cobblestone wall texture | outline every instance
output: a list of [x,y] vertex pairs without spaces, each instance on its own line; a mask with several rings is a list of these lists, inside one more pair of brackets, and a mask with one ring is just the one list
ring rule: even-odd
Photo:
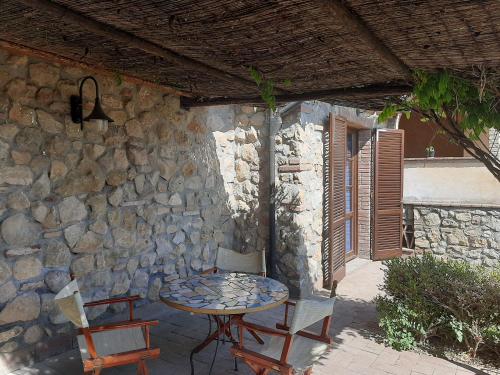
[[405,210],[413,210],[415,231],[415,251],[420,252],[429,251],[436,255],[444,258],[465,260],[471,263],[487,266],[496,266],[500,260],[500,209],[488,208],[468,208],[425,206],[406,206]]
[[[203,270],[213,265],[217,246],[234,247],[245,252],[263,249],[266,245],[268,229],[265,220],[268,197],[263,197],[261,163],[268,163],[258,155],[267,141],[264,112],[250,107],[231,106],[185,111],[179,107],[179,99],[150,85],[133,83],[112,76],[96,75],[101,91],[104,110],[114,121],[105,132],[88,122],[82,132],[79,125],[72,122],[69,113],[69,96],[77,94],[79,80],[90,73],[74,67],[63,66],[0,51],[0,357],[5,365],[14,358],[38,359],[69,343],[61,335],[73,329],[53,302],[54,296],[70,279],[70,273],[76,275],[85,301],[136,293],[148,301],[158,300],[159,291],[165,282]],[[94,87],[88,81],[84,90],[86,114],[93,107]],[[88,310],[89,319],[95,319],[106,313],[107,306]],[[125,309],[120,305],[113,305],[108,312]]]

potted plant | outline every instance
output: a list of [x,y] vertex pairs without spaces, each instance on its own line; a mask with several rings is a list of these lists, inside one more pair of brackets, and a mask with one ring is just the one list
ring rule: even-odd
[[434,158],[435,156],[435,150],[433,146],[432,145],[428,145],[430,146],[426,147],[425,152],[426,150],[426,156],[429,158]]

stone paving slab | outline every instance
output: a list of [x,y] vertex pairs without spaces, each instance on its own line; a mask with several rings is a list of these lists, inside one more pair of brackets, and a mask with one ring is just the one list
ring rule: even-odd
[[[334,317],[331,331],[335,344],[332,350],[314,366],[313,374],[322,375],[453,375],[487,374],[486,372],[439,358],[414,352],[399,352],[383,345],[377,323],[375,305],[370,302],[378,292],[377,286],[382,283],[381,263],[356,261],[348,270],[348,276],[340,283],[338,291],[339,297],[334,312]],[[160,303],[139,308],[136,315],[143,319],[160,319],[160,325],[152,329],[152,344],[161,347],[161,358],[156,361],[149,361],[150,375],[186,375],[190,374],[189,359],[190,350],[205,338],[208,332],[208,319],[204,316],[196,315],[174,310]],[[78,351],[73,350],[33,366],[15,371],[12,375],[78,375],[83,373]],[[239,371],[234,373],[234,362],[229,352],[230,345],[220,343],[218,354],[212,375],[251,375],[250,370],[243,363],[239,363]],[[270,311],[248,315],[246,319],[268,326],[272,326],[283,317],[283,307]],[[196,374],[208,374],[216,343],[212,343],[209,347],[195,357]],[[136,369],[133,365],[119,368],[103,370],[102,375],[128,375],[136,374]],[[249,337],[245,342],[249,345],[258,345]],[[122,320],[125,316],[117,315],[114,320]]]

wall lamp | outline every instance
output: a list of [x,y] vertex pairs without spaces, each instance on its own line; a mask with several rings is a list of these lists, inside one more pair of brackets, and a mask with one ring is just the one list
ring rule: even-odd
[[[96,122],[97,128],[104,133],[107,129],[109,122],[113,122],[113,120],[105,114],[101,106],[99,93],[99,89],[98,84],[95,78],[91,76],[87,76],[81,81],[79,89],[79,96],[73,94],[70,98],[71,110],[71,118],[74,123],[80,123],[80,127],[83,132],[83,121],[91,121]],[[89,79],[93,81],[95,85],[95,102],[94,107],[90,114],[84,118],[83,115],[83,86],[85,82]]]

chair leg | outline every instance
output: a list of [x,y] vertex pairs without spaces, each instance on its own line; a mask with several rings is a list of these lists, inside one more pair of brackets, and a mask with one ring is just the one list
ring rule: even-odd
[[145,360],[140,360],[138,363],[138,369],[137,371],[138,375],[149,375],[149,370],[147,367]]

